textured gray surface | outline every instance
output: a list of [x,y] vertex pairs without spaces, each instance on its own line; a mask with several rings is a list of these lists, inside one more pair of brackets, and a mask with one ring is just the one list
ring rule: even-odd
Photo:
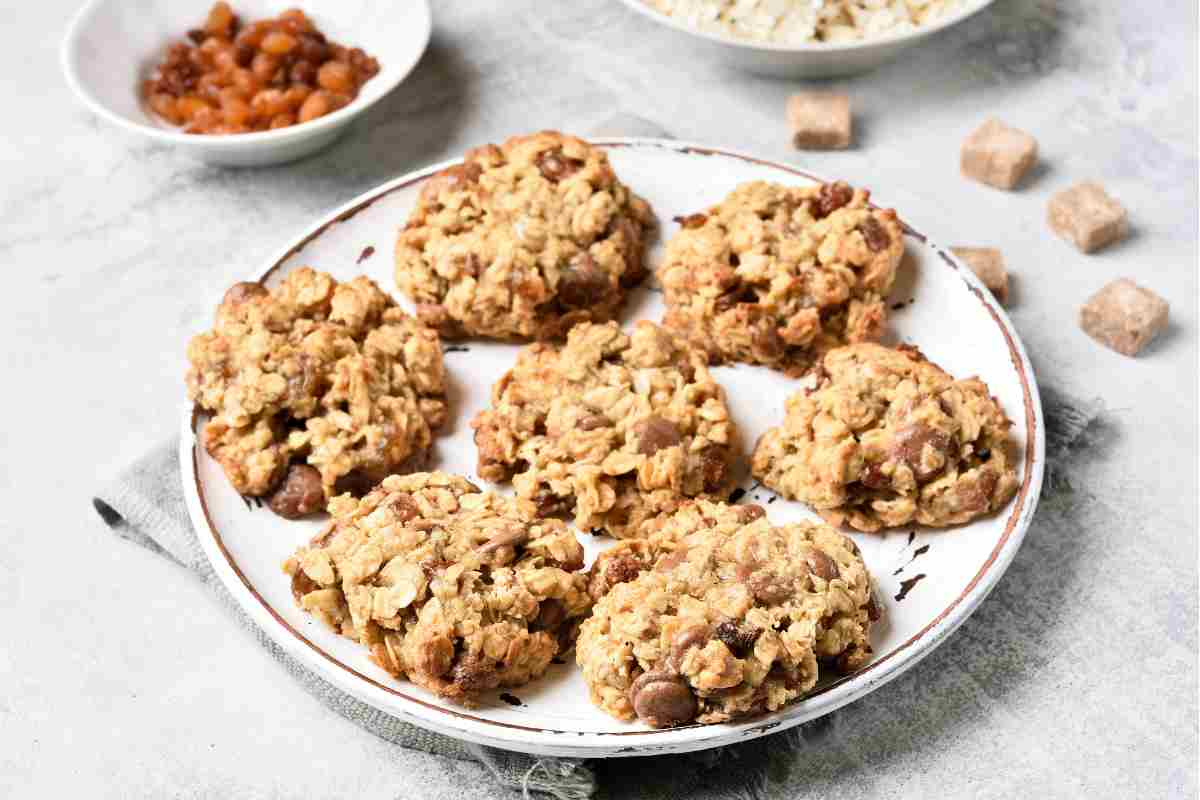
[[[1,294],[0,493],[0,601],[0,795],[135,797],[491,797],[482,767],[427,756],[391,769],[392,746],[325,710],[268,658],[199,584],[153,553],[114,543],[87,503],[98,483],[175,429],[184,339],[208,317],[222,287],[257,264],[314,215],[395,174],[534,126],[586,130],[619,111],[642,116],[679,138],[738,148],[865,184],[945,245],[1001,246],[1015,277],[1012,316],[1030,351],[1042,385],[1103,404],[1090,439],[1055,477],[1059,484],[1005,580],[958,634],[909,674],[803,733],[796,750],[774,736],[746,746],[771,762],[749,785],[708,759],[604,763],[598,769],[609,797],[667,795],[669,783],[705,785],[730,797],[1112,796],[1192,797],[1197,792],[1197,315],[1196,4],[1006,0],[886,71],[845,81],[861,120],[858,147],[841,153],[803,154],[789,150],[782,103],[794,85],[741,76],[692,60],[671,33],[648,25],[610,0],[437,3],[434,44],[415,74],[331,151],[295,166],[231,172],[187,163],[168,150],[125,139],[75,106],[58,74],[55,49],[74,3],[51,1],[0,8],[0,81],[10,109],[0,130],[0,246],[7,285]],[[1125,273],[1172,300],[1172,325],[1162,340],[1134,362],[1100,348],[1074,327],[1075,310],[1095,288]],[[1046,233],[1044,205],[1052,192],[1084,177],[1100,179],[1130,210],[1134,236],[1098,256],[1084,257]],[[961,181],[956,172],[961,138],[991,113],[1038,136],[1045,165],[1026,190],[1008,195]]]

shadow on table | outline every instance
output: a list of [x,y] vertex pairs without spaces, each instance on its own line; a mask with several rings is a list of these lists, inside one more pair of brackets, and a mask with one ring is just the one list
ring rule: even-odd
[[675,756],[595,761],[603,798],[680,798],[700,791],[704,797],[757,799],[770,796],[792,796],[801,791],[820,797],[839,788],[868,785],[890,762],[914,761],[945,748],[958,733],[979,724],[1005,696],[1045,670],[1055,629],[1077,590],[1078,563],[1090,552],[1088,543],[1063,546],[1077,531],[1101,522],[1105,509],[1071,484],[1070,476],[1105,458],[1115,442],[1115,432],[1102,415],[1099,404],[1074,400],[1049,389],[1042,389],[1047,425],[1048,472],[1036,517],[1014,561],[991,595],[946,643],[903,676],[841,710],[788,731],[719,750]]

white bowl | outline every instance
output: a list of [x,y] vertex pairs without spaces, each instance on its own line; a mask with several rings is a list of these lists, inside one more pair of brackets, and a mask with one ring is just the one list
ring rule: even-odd
[[762,75],[793,78],[818,78],[851,75],[869,71],[891,60],[928,37],[962,21],[991,4],[992,0],[968,0],[964,8],[932,23],[901,34],[845,43],[815,43],[798,45],[760,42],[697,30],[656,10],[642,0],[620,0],[626,6],[658,23],[685,34],[699,56],[707,57],[735,68]]
[[281,163],[309,155],[335,141],[352,120],[388,93],[410,73],[427,46],[433,25],[428,0],[373,2],[369,0],[231,0],[231,5],[245,22],[275,16],[289,7],[301,6],[329,39],[349,47],[359,47],[378,60],[381,68],[348,106],[312,121],[277,130],[231,135],[188,134],[153,115],[143,102],[140,85],[161,61],[170,42],[182,40],[188,30],[200,27],[213,0],[91,0],[79,11],[69,27],[60,52],[67,83],[90,110],[129,133],[174,146],[188,155],[211,164],[246,166]]

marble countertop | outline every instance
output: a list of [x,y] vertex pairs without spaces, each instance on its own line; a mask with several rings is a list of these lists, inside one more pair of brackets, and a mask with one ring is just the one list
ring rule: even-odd
[[[1015,280],[1012,314],[1046,390],[1100,406],[1101,414],[1060,467],[1060,483],[1000,587],[949,642],[911,672],[810,730],[803,753],[774,763],[756,787],[729,787],[729,797],[1076,797],[1195,797],[1197,790],[1197,6],[1182,0],[1145,4],[1052,0],[1005,0],[881,72],[836,83],[851,94],[859,123],[856,147],[841,153],[792,151],[783,116],[785,98],[798,84],[749,77],[694,60],[677,37],[609,0],[436,3],[434,41],[415,73],[329,151],[293,166],[239,171],[198,166],[167,149],[124,138],[78,106],[58,72],[57,46],[76,3],[50,0],[0,10],[0,74],[8,104],[0,135],[0,249],[7,289],[0,294],[1,398],[0,545],[0,796],[407,798],[447,786],[460,798],[493,797],[476,765],[426,757],[404,775],[388,768],[389,746],[326,710],[285,677],[191,576],[165,560],[114,539],[91,511],[90,494],[121,466],[176,430],[185,338],[208,318],[220,293],[315,215],[390,177],[533,126],[586,131],[616,113],[638,114],[679,138],[741,149],[864,185],[942,243],[1002,247]],[[1126,274],[1171,300],[1171,329],[1136,361],[1101,348],[1076,328],[1076,309],[1097,287]],[[1037,135],[1044,165],[1027,189],[1005,194],[961,180],[956,161],[961,138],[990,114]],[[1044,207],[1052,192],[1087,177],[1099,180],[1130,209],[1132,236],[1099,255],[1082,256],[1047,232]],[[650,761],[599,764],[608,797],[668,794],[669,779]]]

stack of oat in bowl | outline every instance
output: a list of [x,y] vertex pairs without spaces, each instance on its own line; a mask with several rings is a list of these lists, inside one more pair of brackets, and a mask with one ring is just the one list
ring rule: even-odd
[[[905,248],[896,213],[872,207],[865,192],[840,183],[797,187],[758,182],[741,185],[715,206],[680,218],[656,272],[667,308],[662,320],[617,324],[629,292],[648,276],[645,248],[655,221],[651,208],[617,177],[603,151],[573,137],[545,131],[479,149],[427,181],[396,243],[396,281],[416,310],[411,316],[366,277],[342,283],[314,270],[294,270],[274,289],[242,284],[225,295],[214,328],[190,344],[190,396],[212,415],[202,440],[241,494],[267,497],[269,506],[288,518],[328,510],[330,523],[284,565],[300,607],[365,647],[379,666],[446,698],[470,704],[488,689],[526,684],[572,647],[593,702],[609,714],[659,727],[719,722],[779,708],[809,693],[823,674],[852,672],[871,660],[870,626],[879,617],[870,575],[855,541],[834,526],[873,531],[909,524],[952,526],[1004,507],[1016,489],[1007,417],[979,379],[955,380],[911,347],[882,347],[890,292]],[[467,337],[522,343],[484,408],[472,409],[479,477],[512,487],[512,494],[482,490],[464,476],[424,471],[424,458],[448,416],[441,342]],[[785,416],[746,454],[713,365],[734,361],[797,379]],[[737,465],[748,457],[754,477],[783,496],[809,503],[826,521],[780,524],[762,506],[731,503]],[[619,539],[587,569],[578,536]]]

